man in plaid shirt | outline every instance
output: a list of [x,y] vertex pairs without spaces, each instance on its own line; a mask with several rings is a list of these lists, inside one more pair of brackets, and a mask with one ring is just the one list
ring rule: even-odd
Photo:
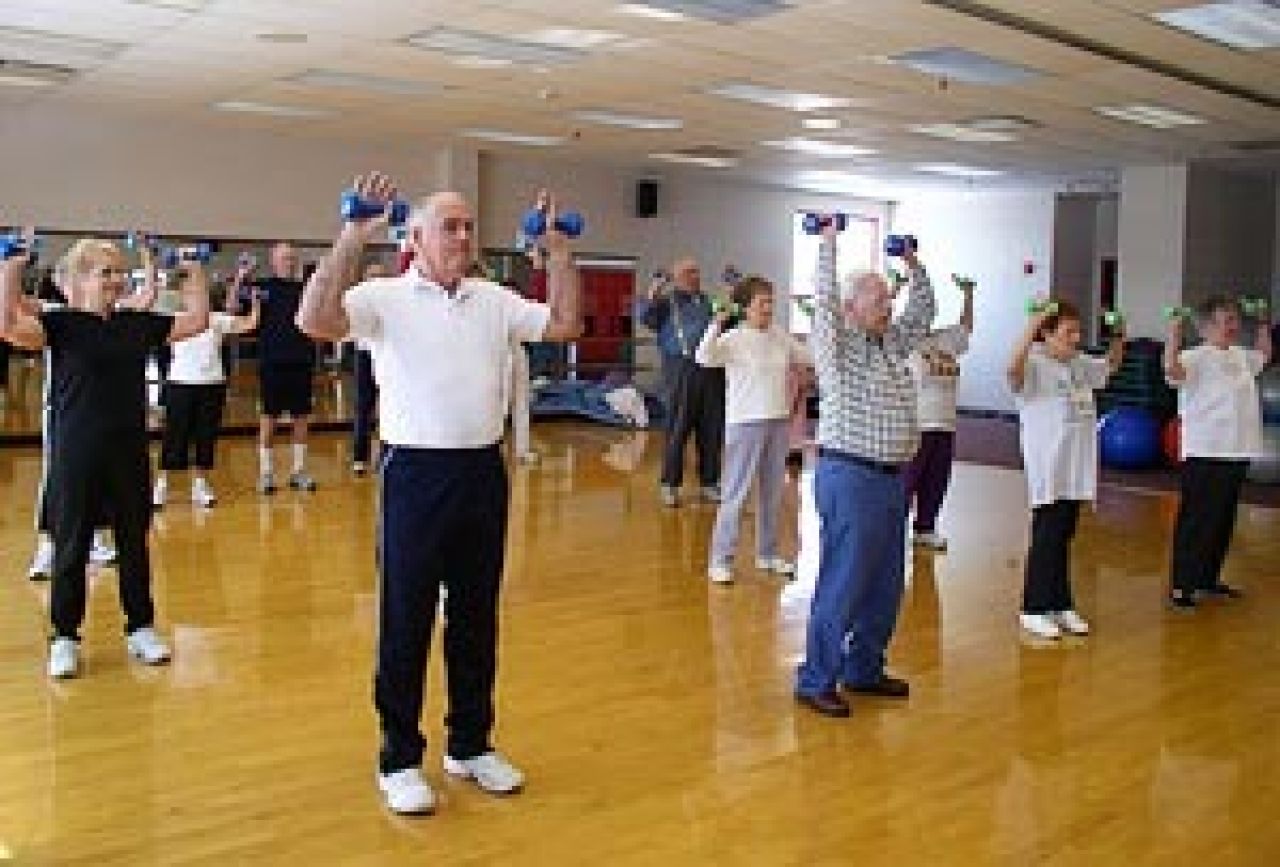
[[797,671],[796,696],[801,703],[827,716],[849,716],[849,706],[837,687],[872,695],[906,697],[909,685],[885,673],[885,651],[895,627],[904,581],[906,505],[900,472],[915,453],[919,440],[915,392],[907,359],[927,336],[936,310],[933,287],[913,248],[903,256],[911,274],[907,306],[897,321],[893,321],[893,293],[882,275],[872,272],[854,273],[842,287],[836,277],[836,229],[828,225],[821,244],[817,276],[817,302],[812,337],[821,398],[818,432],[819,458],[815,474],[815,497],[820,519],[820,565],[809,621],[805,659]]

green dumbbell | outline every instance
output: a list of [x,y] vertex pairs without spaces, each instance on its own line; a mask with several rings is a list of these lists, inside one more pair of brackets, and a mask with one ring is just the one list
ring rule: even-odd
[[1171,306],[1164,307],[1162,312],[1165,319],[1170,321],[1177,320],[1191,320],[1194,316],[1194,312],[1191,307],[1183,306]]
[[953,281],[960,290],[965,291],[971,291],[976,288],[976,282],[973,278],[953,273],[951,276]]
[[1104,311],[1103,318],[1104,324],[1113,329],[1123,328],[1126,320],[1122,312],[1114,310]]
[[743,314],[740,307],[732,301],[717,297],[711,299],[711,306],[713,314],[718,316],[724,314],[734,317],[739,317]]
[[894,289],[898,289],[907,283],[909,278],[904,274],[894,269],[889,269],[886,276],[889,282]]
[[1239,305],[1241,312],[1246,316],[1254,318],[1263,318],[1267,315],[1269,308],[1269,303],[1267,299],[1255,297],[1245,297],[1240,300]]
[[816,311],[816,306],[813,300],[809,298],[794,298],[794,302],[801,312],[811,317],[815,315]]
[[1027,315],[1047,315],[1051,316],[1057,313],[1059,307],[1058,302],[1048,299],[1028,299],[1026,306]]

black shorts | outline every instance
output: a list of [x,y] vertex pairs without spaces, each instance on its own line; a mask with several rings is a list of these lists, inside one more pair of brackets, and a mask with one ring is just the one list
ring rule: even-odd
[[260,367],[262,414],[271,417],[277,417],[286,413],[292,416],[310,416],[313,405],[313,364],[267,364]]

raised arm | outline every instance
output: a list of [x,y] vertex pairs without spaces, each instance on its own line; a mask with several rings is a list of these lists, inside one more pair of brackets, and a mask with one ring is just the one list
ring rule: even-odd
[[547,231],[547,281],[550,318],[542,339],[551,342],[562,342],[575,340],[583,334],[580,275],[573,261],[568,236],[554,228],[556,221],[554,198],[548,197]]
[[1268,315],[1260,316],[1257,326],[1258,329],[1254,349],[1263,356],[1263,366],[1268,365],[1273,357],[1272,324]]
[[963,298],[960,324],[968,335],[972,335],[974,328],[974,295],[975,283],[966,280],[959,283]]
[[[385,213],[377,217],[345,222],[330,251],[320,259],[304,290],[296,318],[297,328],[317,340],[336,342],[346,337],[350,329],[350,323],[342,300],[344,295],[357,281],[358,268],[366,246],[376,234],[385,232],[389,216]],[[396,190],[389,177],[375,172],[356,179],[354,187],[361,199],[389,203],[396,197]]]
[[23,277],[27,260],[26,256],[12,256],[0,261],[0,338],[22,349],[39,350],[46,346],[46,335],[40,320],[31,314],[23,300]]
[[660,331],[665,325],[670,316],[670,299],[665,290],[666,282],[664,277],[655,275],[651,282],[645,299],[642,303],[639,315],[642,323],[655,333]]
[[1163,365],[1166,378],[1168,382],[1176,386],[1186,382],[1187,372],[1181,361],[1182,335],[1183,323],[1181,317],[1171,316],[1167,326],[1166,339],[1163,352]]
[[812,328],[812,339],[815,357],[819,359],[834,353],[836,345],[855,332],[846,324],[837,273],[837,233],[833,220],[824,228],[819,247],[814,287],[815,301]]
[[937,309],[935,292],[927,272],[913,249],[907,249],[903,258],[909,270],[908,299],[903,313],[893,326],[903,335],[908,347],[915,348],[927,338]]
[[143,283],[139,290],[119,302],[118,306],[123,309],[142,311],[150,310],[155,304],[158,296],[159,288],[157,271],[154,254],[149,244],[143,242],[140,246],[140,257],[142,261],[144,276]]
[[181,281],[182,311],[176,314],[168,337],[168,343],[174,343],[202,333],[209,327],[209,289],[203,263],[194,260],[186,263],[186,267],[181,272]]
[[261,298],[259,292],[255,290],[250,297],[250,306],[248,314],[234,317],[234,323],[232,327],[232,334],[245,334],[256,330],[260,324],[261,312]]
[[1025,383],[1027,361],[1040,329],[1046,317],[1046,314],[1035,314],[1030,319],[1027,327],[1015,350],[1007,368],[1006,375],[1011,388],[1016,393],[1022,393]]
[[729,318],[729,314],[726,310],[716,315],[706,329],[695,353],[695,360],[697,364],[706,367],[724,367],[730,362],[730,355],[728,348],[722,339],[724,326]]
[[1119,326],[1112,335],[1108,347],[1106,357],[1110,374],[1113,375],[1119,370],[1123,363],[1125,348],[1125,338],[1123,326]]

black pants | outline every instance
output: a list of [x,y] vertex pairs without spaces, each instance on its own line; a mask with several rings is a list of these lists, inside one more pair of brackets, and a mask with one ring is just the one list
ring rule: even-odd
[[9,381],[9,374],[10,358],[12,353],[10,344],[4,340],[0,340],[0,390],[7,390]]
[[370,460],[372,431],[374,424],[377,395],[377,387],[374,379],[371,353],[365,350],[356,350],[354,357],[354,385],[355,397],[352,450],[353,461],[366,463]]
[[668,411],[667,436],[661,478],[662,486],[679,487],[683,481],[685,449],[691,433],[695,436],[699,482],[702,486],[713,487],[719,484],[725,420],[725,379],[723,369],[701,367],[690,359],[668,356],[663,359],[663,377],[664,397]]
[[1247,461],[1191,457],[1182,464],[1180,483],[1180,500],[1174,534],[1170,581],[1172,589],[1187,592],[1211,588],[1220,582],[1220,574],[1233,535],[1241,489],[1249,465]]
[[1031,540],[1025,567],[1023,612],[1038,614],[1075,610],[1070,581],[1070,547],[1077,528],[1081,502],[1076,500],[1059,500],[1049,504],[1036,507],[1032,510]]
[[507,474],[498,446],[458,450],[412,449],[386,445],[382,454],[379,554],[381,580],[375,702],[382,726],[381,773],[389,773],[420,765],[425,744],[420,728],[428,656],[441,584],[446,588],[444,642],[448,694],[447,755],[465,760],[490,751],[497,658],[498,599],[505,554],[508,496]]
[[161,468],[168,471],[187,470],[191,465],[191,452],[194,445],[196,468],[208,471],[213,468],[217,438],[220,429],[226,397],[226,386],[222,384],[189,384],[172,382],[168,384],[166,413],[161,452]]
[[119,591],[128,633],[153,624],[154,608],[150,592],[151,576],[146,536],[151,515],[150,492],[150,469],[145,434],[132,434],[95,441],[61,436],[51,457],[47,497],[54,547],[54,557],[50,609],[53,632],[56,637],[78,638],[86,607],[86,566],[97,516],[108,510],[118,551]]

